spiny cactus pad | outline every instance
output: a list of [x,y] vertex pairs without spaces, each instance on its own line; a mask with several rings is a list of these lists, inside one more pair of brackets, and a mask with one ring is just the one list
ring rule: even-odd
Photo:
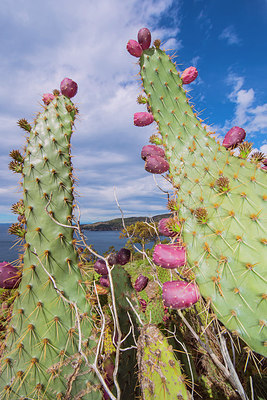
[[[12,319],[8,329],[5,354],[2,360],[0,387],[0,396],[2,400],[29,399],[51,400],[67,398],[100,399],[99,382],[95,377],[81,355],[79,343],[84,354],[91,360],[95,343],[91,336],[92,326],[90,318],[90,309],[78,264],[78,257],[73,238],[72,220],[73,212],[73,180],[70,153],[70,139],[76,111],[71,101],[63,95],[55,97],[37,118],[29,134],[24,161],[23,173],[24,181],[23,185],[25,213],[27,228],[25,248],[23,274],[14,305]],[[60,226],[54,220],[59,221]]]
[[[140,58],[141,76],[144,90],[147,96],[148,102],[162,138],[167,160],[170,166],[168,175],[173,184],[178,199],[180,217],[184,219],[183,232],[183,239],[187,246],[187,260],[190,267],[194,268],[196,279],[202,295],[210,302],[218,317],[228,329],[235,332],[255,351],[266,356],[267,352],[266,317],[267,313],[266,274],[266,263],[267,255],[266,248],[267,238],[266,209],[267,191],[266,174],[258,165],[233,156],[213,138],[194,112],[182,84],[181,78],[169,56],[161,49],[154,47],[143,51]],[[198,216],[205,213],[205,219]]]
[[179,361],[175,357],[171,347],[167,340],[158,328],[154,325],[148,324],[141,329],[137,345],[138,350],[137,355],[139,370],[139,377],[142,393],[142,400],[159,400],[163,399],[166,400],[181,399],[185,400],[189,399]]

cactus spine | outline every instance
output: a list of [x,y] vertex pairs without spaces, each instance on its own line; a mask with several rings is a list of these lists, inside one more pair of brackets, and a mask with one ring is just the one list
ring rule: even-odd
[[255,351],[263,355],[267,355],[267,331],[265,318],[267,310],[266,277],[266,233],[267,229],[266,218],[266,176],[259,164],[235,157],[215,140],[197,117],[190,104],[179,75],[174,64],[166,53],[160,49],[158,40],[153,47],[143,51],[140,60],[140,72],[143,86],[151,112],[158,126],[158,130],[161,135],[169,167],[169,178],[173,184],[180,216],[183,220],[183,239],[187,246],[187,260],[189,267],[193,268],[201,293],[212,306],[218,317],[226,327],[240,337]]
[[70,151],[70,140],[76,112],[77,111],[70,99],[62,95],[57,95],[38,116],[33,127],[26,126],[29,133],[23,167],[23,184],[25,215],[27,226],[22,280],[14,303],[12,319],[9,328],[6,343],[5,357],[3,358],[0,391],[2,399],[38,399],[42,400],[69,399],[100,399],[99,383],[84,360],[81,353],[90,359],[95,343],[92,336],[92,325],[90,317],[90,306],[78,265],[78,259],[72,227],[73,211],[73,178]]

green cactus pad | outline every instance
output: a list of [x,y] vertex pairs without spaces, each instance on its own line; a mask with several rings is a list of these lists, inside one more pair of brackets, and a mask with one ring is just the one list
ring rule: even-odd
[[81,355],[79,342],[84,355],[91,361],[95,342],[91,335],[92,325],[90,318],[90,309],[78,264],[78,256],[76,251],[72,225],[73,207],[73,181],[70,151],[70,140],[75,115],[75,111],[71,101],[66,96],[57,96],[38,116],[30,132],[24,160],[23,175],[24,204],[27,227],[22,281],[14,303],[13,314],[8,331],[5,354],[2,360],[0,387],[0,396],[2,400],[29,399],[49,400],[77,398],[98,400],[101,398],[100,385]]
[[149,324],[144,326],[141,330],[138,342],[138,350],[137,355],[139,370],[139,379],[142,392],[142,400],[158,400],[189,399],[184,378],[179,361],[176,359],[173,351],[167,340],[158,328],[154,325]]
[[140,59],[141,76],[145,93],[162,137],[167,159],[170,165],[169,178],[173,183],[180,207],[180,217],[184,219],[183,232],[183,239],[187,246],[187,256],[189,267],[194,268],[196,279],[202,295],[210,302],[218,317],[227,328],[239,335],[254,351],[267,356],[267,329],[266,325],[267,305],[266,281],[267,235],[266,213],[267,185],[266,173],[256,164],[233,156],[213,138],[194,113],[182,84],[181,78],[169,56],[162,49],[152,48],[144,51]]

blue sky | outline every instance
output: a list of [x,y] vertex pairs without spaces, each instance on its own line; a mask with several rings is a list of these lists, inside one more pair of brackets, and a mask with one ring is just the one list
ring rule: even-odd
[[[23,196],[19,188],[19,177],[8,170],[9,152],[13,149],[21,149],[24,144],[24,134],[16,125],[17,119],[26,118],[31,122],[41,106],[42,94],[57,88],[64,77],[70,77],[78,83],[79,91],[74,100],[80,110],[80,114],[72,140],[73,162],[78,183],[77,190],[82,222],[91,222],[120,217],[114,196],[114,186],[125,216],[154,215],[166,211],[166,199],[156,186],[151,174],[146,173],[140,154],[142,146],[148,144],[149,136],[157,130],[155,125],[143,128],[133,127],[133,114],[144,109],[135,103],[140,90],[137,78],[138,68],[136,60],[126,52],[126,44],[129,39],[135,39],[139,28],[147,27],[151,30],[153,39],[160,38],[166,48],[177,54],[176,61],[181,70],[193,65],[198,69],[199,75],[196,81],[190,85],[192,100],[198,111],[202,111],[202,117],[222,137],[234,124],[243,127],[247,133],[247,140],[252,141],[255,147],[267,153],[267,41],[267,0],[103,0],[94,1],[80,0],[74,4],[72,0],[1,0],[0,19],[2,31],[0,47],[1,62],[0,131],[1,142],[0,151],[0,222],[10,222],[16,220],[9,207]],[[169,189],[162,178],[157,177],[158,184],[164,188]]]

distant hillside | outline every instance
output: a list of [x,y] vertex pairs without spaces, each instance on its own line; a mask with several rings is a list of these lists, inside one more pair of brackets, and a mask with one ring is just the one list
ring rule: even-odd
[[[90,224],[81,224],[82,229],[92,231],[121,231],[123,228],[121,217],[107,221],[103,221]],[[130,217],[124,219],[125,225],[128,226],[134,224],[139,221],[150,221],[150,217]],[[163,218],[167,218],[171,215],[169,214],[160,214],[162,215],[157,215],[152,217],[155,222],[157,222],[161,219]]]

